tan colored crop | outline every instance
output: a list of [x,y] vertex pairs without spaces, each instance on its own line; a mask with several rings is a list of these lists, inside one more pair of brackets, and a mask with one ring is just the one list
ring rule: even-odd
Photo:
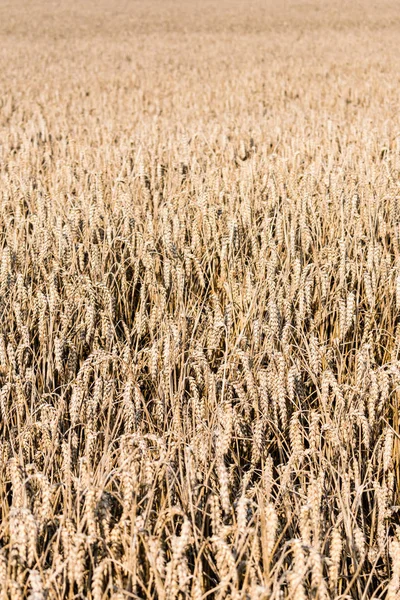
[[169,600],[393,599],[400,597],[399,477],[400,295],[400,126],[398,110],[400,23],[396,1],[273,2],[269,0],[177,0],[53,2],[0,2],[0,600],[124,599]]

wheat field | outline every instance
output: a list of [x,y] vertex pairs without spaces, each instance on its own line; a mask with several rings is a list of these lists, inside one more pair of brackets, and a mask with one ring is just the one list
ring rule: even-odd
[[397,2],[268,0],[70,0],[2,1],[0,7],[0,600],[33,600],[167,600],[400,599],[400,456],[399,433],[400,367],[400,16]]

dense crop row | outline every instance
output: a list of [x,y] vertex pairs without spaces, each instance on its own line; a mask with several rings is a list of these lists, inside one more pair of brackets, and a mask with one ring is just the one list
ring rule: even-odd
[[261,599],[398,598],[400,593],[399,465],[400,305],[400,132],[398,116],[398,26],[390,2],[379,10],[334,2],[323,14],[316,4],[289,3],[281,11],[263,2],[205,3],[204,12],[190,4],[152,2],[75,4],[69,9],[34,1],[26,14],[19,4],[2,7],[0,75],[0,586],[1,599],[126,598]]

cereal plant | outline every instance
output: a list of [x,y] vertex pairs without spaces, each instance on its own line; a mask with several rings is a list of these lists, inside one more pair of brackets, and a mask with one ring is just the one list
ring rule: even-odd
[[15,1],[0,4],[0,600],[64,600],[165,600],[400,599],[400,120],[399,116],[400,18],[396,2],[268,0],[134,0],[91,0],[54,3],[49,0]]

